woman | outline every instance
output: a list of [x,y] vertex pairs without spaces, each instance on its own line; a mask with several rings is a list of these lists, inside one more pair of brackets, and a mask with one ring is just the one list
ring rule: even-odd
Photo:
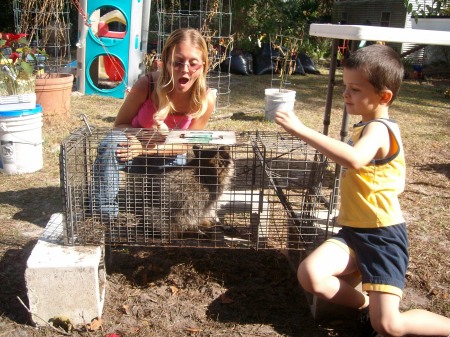
[[[117,217],[118,207],[116,197],[119,186],[119,171],[155,173],[157,169],[165,166],[182,164],[186,161],[183,153],[187,148],[159,145],[153,132],[140,132],[137,138],[135,130],[127,135],[127,128],[153,128],[163,131],[169,129],[182,129],[199,130],[205,127],[214,109],[216,98],[212,90],[206,88],[206,77],[208,70],[208,52],[206,42],[198,31],[194,29],[178,29],[173,32],[166,41],[161,56],[161,70],[147,75],[139,79],[132,88],[119,111],[114,123],[115,130],[110,133],[99,145],[97,158],[94,165],[94,196],[93,211],[109,217]],[[142,158],[141,155],[152,155],[149,159]],[[144,165],[146,170],[141,170]]]

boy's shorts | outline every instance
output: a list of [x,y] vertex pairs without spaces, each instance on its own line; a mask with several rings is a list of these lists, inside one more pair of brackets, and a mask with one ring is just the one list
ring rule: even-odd
[[386,227],[366,229],[358,228],[344,227],[334,236],[327,241],[336,243],[354,257],[358,268],[362,278],[362,287],[363,291],[375,291],[389,293],[397,295],[401,298],[405,283],[405,277],[409,258],[407,233],[405,223]]

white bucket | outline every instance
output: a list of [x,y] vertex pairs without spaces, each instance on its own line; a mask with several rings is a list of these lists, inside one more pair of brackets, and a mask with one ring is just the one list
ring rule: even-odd
[[42,107],[36,104],[36,108],[28,110],[17,110],[0,112],[0,172],[7,174],[13,174],[30,173],[39,170],[43,167],[42,146]]
[[270,88],[265,90],[265,119],[272,121],[274,120],[276,110],[277,111],[293,111],[295,101],[296,91],[292,90]]

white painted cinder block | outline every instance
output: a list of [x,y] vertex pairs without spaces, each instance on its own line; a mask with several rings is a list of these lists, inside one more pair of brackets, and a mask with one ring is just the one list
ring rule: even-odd
[[32,320],[38,325],[43,325],[55,316],[65,316],[71,319],[73,324],[89,323],[93,318],[101,317],[105,295],[106,274],[103,261],[103,250],[101,246],[63,246],[63,216],[59,212],[52,215],[43,234],[34,248],[27,262],[25,277],[30,310],[32,314]]

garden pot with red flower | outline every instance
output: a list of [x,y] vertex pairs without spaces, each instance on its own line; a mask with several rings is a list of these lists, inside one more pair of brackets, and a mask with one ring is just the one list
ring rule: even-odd
[[0,111],[27,109],[32,109],[36,107],[35,81],[38,61],[44,57],[43,53],[28,47],[28,42],[25,38],[26,34],[22,34],[0,33],[0,64],[1,68],[0,75]]

